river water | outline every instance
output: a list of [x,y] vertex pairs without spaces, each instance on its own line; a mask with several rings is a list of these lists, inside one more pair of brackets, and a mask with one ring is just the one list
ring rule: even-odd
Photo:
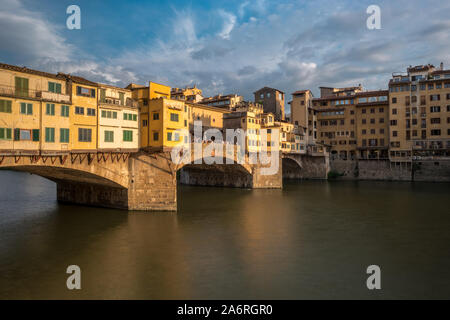
[[[0,170],[0,298],[53,299],[311,299],[319,298],[338,299],[450,298],[450,184],[391,182],[329,182],[321,181],[285,182],[284,190],[257,190],[179,186],[179,213],[144,213],[57,204],[55,183],[33,175]],[[77,264],[81,269],[81,290],[68,290],[66,286],[66,267]],[[381,269],[381,290],[368,290],[366,286],[366,267],[377,264]]]

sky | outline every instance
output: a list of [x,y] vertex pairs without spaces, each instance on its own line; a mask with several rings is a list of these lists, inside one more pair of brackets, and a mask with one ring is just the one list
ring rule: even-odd
[[[186,1],[90,0],[0,0],[0,62],[23,66],[49,72],[65,72],[83,76],[91,80],[123,87],[132,82],[142,84],[152,81],[175,87],[191,86],[195,84],[203,90],[205,96],[234,93],[241,94],[248,100],[253,100],[253,92],[266,85],[286,92],[288,101],[293,91],[310,88],[317,97],[319,86],[353,86],[361,84],[368,90],[385,89],[392,72],[403,72],[408,66],[431,63],[437,66],[442,62],[450,68],[450,0],[334,1],[243,0]],[[69,30],[66,26],[67,6],[77,4],[81,10],[81,30]],[[366,25],[368,5],[377,4],[381,10],[381,29],[369,30]]]

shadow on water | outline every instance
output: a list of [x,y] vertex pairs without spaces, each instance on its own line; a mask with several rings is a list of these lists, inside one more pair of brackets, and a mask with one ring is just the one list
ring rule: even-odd
[[[450,298],[450,245],[448,200],[449,184],[419,184],[388,182],[356,182],[286,181],[284,190],[258,190],[180,186],[178,213],[144,213],[57,204],[55,184],[30,174],[0,171],[0,298],[63,299],[95,298],[178,299],[250,299],[351,298],[374,299],[407,298]],[[366,289],[366,267],[376,263],[382,268],[382,290],[375,292]],[[72,264],[80,265],[82,273],[82,291],[69,291],[66,287],[66,267]]]

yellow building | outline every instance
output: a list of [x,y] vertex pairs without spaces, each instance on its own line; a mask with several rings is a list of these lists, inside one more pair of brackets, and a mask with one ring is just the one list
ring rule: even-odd
[[254,153],[260,151],[260,147],[261,139],[260,141],[261,120],[252,112],[234,112],[230,113],[224,114],[224,131],[227,129],[243,129],[246,135],[245,138],[245,148],[246,152]]
[[390,149],[389,156],[392,161],[410,161],[414,157],[431,157],[448,156],[450,148],[450,70],[445,70],[442,63],[439,69],[431,65],[409,67],[406,73],[393,74],[393,78],[389,81],[390,115]]
[[57,77],[67,80],[72,102],[72,107],[70,111],[70,143],[72,152],[95,152],[97,149],[97,123],[98,109],[97,94],[98,84],[78,76],[59,73]]
[[389,133],[389,92],[386,90],[368,91],[356,93],[355,97],[356,99],[356,121],[356,135],[357,159],[388,159]]
[[98,151],[137,151],[139,147],[139,113],[136,102],[132,98],[131,90],[116,87],[103,84],[99,84],[98,91]]
[[70,150],[68,138],[69,122],[68,111],[71,106],[70,95],[66,94],[68,89],[65,81],[56,75],[35,70],[0,63],[0,150],[13,150],[20,154],[52,154],[66,152]]
[[198,88],[194,85],[194,87],[178,88],[172,88],[171,91],[171,98],[176,100],[180,100],[192,103],[197,103],[203,100],[202,90]]
[[181,142],[188,142],[187,134],[181,134],[176,130],[184,129],[189,130],[188,124],[189,116],[188,108],[184,101],[171,99],[171,88],[161,84],[150,82],[148,87],[132,84],[126,87],[132,90],[132,98],[138,102],[140,111],[140,147],[155,150],[164,150],[172,148]]

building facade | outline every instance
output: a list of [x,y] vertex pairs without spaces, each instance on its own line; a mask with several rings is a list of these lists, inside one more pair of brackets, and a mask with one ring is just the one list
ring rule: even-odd
[[275,116],[276,120],[281,121],[285,121],[285,96],[284,92],[274,88],[264,87],[254,92],[254,101],[263,105],[264,112],[272,112]]

